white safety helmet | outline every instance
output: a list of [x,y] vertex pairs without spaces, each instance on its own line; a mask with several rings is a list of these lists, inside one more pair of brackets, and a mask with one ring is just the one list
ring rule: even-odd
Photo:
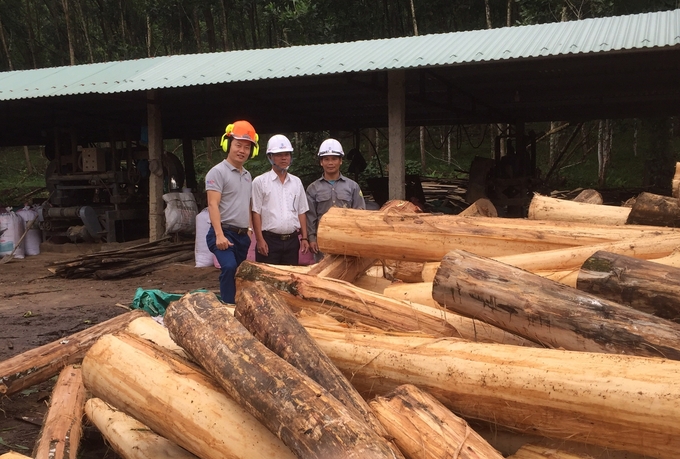
[[290,152],[292,154],[293,150],[294,150],[290,141],[285,135],[278,134],[271,137],[268,142],[267,147],[266,153],[269,154],[286,152]]
[[344,152],[342,146],[338,140],[330,138],[322,142],[319,148],[318,155],[319,158],[326,156],[337,156],[344,157]]

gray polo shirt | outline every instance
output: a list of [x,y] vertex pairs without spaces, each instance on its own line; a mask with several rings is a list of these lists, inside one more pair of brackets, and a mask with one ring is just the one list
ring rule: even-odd
[[310,184],[307,189],[307,197],[309,209],[307,213],[308,238],[310,242],[316,242],[317,238],[316,235],[320,218],[332,207],[337,207],[359,209],[365,209],[365,204],[363,196],[359,186],[356,182],[342,175],[338,179],[332,183],[325,179],[323,176]]
[[206,190],[221,192],[221,199],[219,205],[221,223],[241,228],[245,228],[249,227],[250,215],[250,205],[252,178],[250,173],[244,168],[240,171],[232,165],[225,159],[210,169],[206,176]]

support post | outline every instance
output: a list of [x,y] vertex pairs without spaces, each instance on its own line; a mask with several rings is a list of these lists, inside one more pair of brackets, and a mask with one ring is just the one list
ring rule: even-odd
[[405,200],[405,72],[401,70],[388,71],[388,107],[389,165],[388,169],[389,179],[389,200]]
[[147,93],[148,139],[149,165],[151,173],[149,179],[149,240],[154,241],[160,239],[163,235],[164,231],[163,216],[164,216],[162,194],[163,196],[163,172],[162,161],[163,145],[161,112],[158,95],[156,91],[150,89]]

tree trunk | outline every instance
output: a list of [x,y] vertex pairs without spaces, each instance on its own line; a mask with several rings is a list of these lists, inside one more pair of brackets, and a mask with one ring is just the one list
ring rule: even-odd
[[27,167],[27,170],[29,174],[33,174],[33,166],[30,157],[29,149],[27,145],[23,147],[24,151],[25,159]]
[[68,45],[69,51],[69,55],[70,65],[76,65],[75,59],[74,40],[69,13],[68,0],[62,0],[62,5],[64,14],[67,36]]
[[13,67],[11,56],[9,51],[9,47],[6,40],[4,29],[2,23],[1,19],[0,21],[0,41],[7,59],[8,67],[10,71],[14,70]]
[[252,284],[267,283],[279,289],[283,298],[294,311],[305,309],[327,314],[333,317],[340,317],[351,322],[355,321],[385,329],[400,331],[416,331],[437,336],[458,336],[458,332],[446,322],[438,311],[432,310],[430,314],[416,312],[410,305],[375,293],[357,288],[348,283],[302,274],[293,274],[270,265],[254,263],[245,260],[240,266],[236,274],[237,290],[243,290]]
[[673,175],[672,184],[672,196],[677,199],[680,199],[680,162],[677,162],[675,168],[674,177]]
[[371,258],[414,261],[439,261],[451,250],[464,249],[482,256],[496,257],[588,245],[652,235],[661,232],[669,234],[676,230],[625,225],[618,227],[607,225],[581,224],[576,231],[572,223],[564,222],[554,222],[493,218],[468,218],[449,215],[421,214],[402,214],[394,215],[378,212],[332,207],[322,218],[319,226],[318,239],[320,250],[325,253]]
[[155,433],[145,425],[123,412],[112,407],[99,398],[91,398],[85,405],[85,411],[90,421],[96,426],[113,450],[125,459],[142,459],[161,458],[184,459],[198,459],[196,456],[163,437]]
[[661,226],[680,227],[680,204],[677,198],[644,192],[637,196],[630,213],[627,223],[632,224]]
[[291,459],[296,458],[287,447],[235,401],[227,396],[212,378],[163,348],[125,333],[102,337],[90,350],[83,361],[82,370],[86,387],[97,397],[127,413],[159,434],[203,459],[237,458],[241,459],[262,458]]
[[603,200],[602,195],[594,189],[585,189],[578,194],[573,200],[574,202],[578,202],[592,204],[603,205]]
[[92,344],[104,334],[111,333],[125,327],[128,323],[137,318],[147,316],[147,313],[141,310],[135,310],[113,318],[82,331],[40,347],[25,352],[0,363],[0,393],[7,396],[47,380],[59,373],[65,365],[73,364],[79,362]]
[[540,195],[535,193],[531,201],[528,212],[528,219],[533,220],[566,221],[578,223],[588,223],[597,222],[598,225],[625,225],[631,212],[631,208],[592,204],[567,200],[558,199]]
[[62,370],[55,385],[50,402],[50,406],[45,418],[41,432],[34,449],[33,457],[37,459],[76,459],[82,432],[82,420],[86,398],[86,392],[83,382],[81,369],[70,365]]
[[652,231],[648,236],[634,239],[622,238],[621,242],[611,242],[598,244],[590,246],[577,247],[536,253],[528,253],[508,256],[492,257],[498,261],[533,272],[550,270],[555,271],[573,269],[577,269],[594,253],[601,250],[632,256],[643,259],[651,259],[669,256],[680,244],[680,234],[665,234],[654,236]]
[[637,310],[679,323],[680,323],[680,268],[666,266],[653,262],[602,251],[598,251],[584,263],[579,272],[576,285],[578,289],[633,308]]
[[89,63],[94,63],[94,57],[90,37],[89,29],[83,13],[82,6],[80,0],[76,0],[76,5],[78,16],[80,20],[88,51]]
[[676,459],[680,446],[680,362],[627,356],[475,343],[455,339],[407,338],[373,334],[349,329],[336,332],[306,328],[322,349],[345,374],[351,375],[353,384],[367,396],[385,394],[401,384],[410,383],[431,394],[451,410],[466,419],[477,419],[491,422],[494,427],[597,445],[663,459]]
[[[248,289],[241,289],[237,296],[234,317],[254,336],[269,349],[319,384],[346,407],[355,419],[366,424],[382,437],[387,437],[387,433],[370,409],[368,405],[355,390],[350,383],[318,347],[284,302],[277,297],[278,289],[264,283],[251,285]],[[214,308],[220,306],[219,300],[214,296],[200,299],[212,303]]]
[[223,307],[215,308],[209,300],[212,294],[194,293],[170,304],[165,316],[165,322],[174,341],[191,353],[228,393],[282,440],[299,458],[340,457],[355,457],[394,458],[394,453],[388,442],[377,434],[367,425],[354,419],[349,410],[317,383],[274,354],[258,341]]
[[502,455],[484,440],[481,436],[471,429],[465,420],[453,414],[431,395],[410,384],[399,386],[393,391],[383,397],[376,397],[370,404],[380,421],[394,438],[397,445],[408,459],[444,459],[448,458],[471,459],[503,459]]
[[34,18],[30,6],[30,0],[25,0],[25,19],[24,21],[26,25],[28,34],[28,44],[31,56],[31,62],[34,69],[38,68],[36,57],[36,40],[34,30]]
[[453,251],[446,256],[442,262],[433,285],[433,298],[441,305],[460,314],[478,319],[546,346],[570,350],[635,355],[680,360],[680,325],[594,296],[513,267],[462,251]]

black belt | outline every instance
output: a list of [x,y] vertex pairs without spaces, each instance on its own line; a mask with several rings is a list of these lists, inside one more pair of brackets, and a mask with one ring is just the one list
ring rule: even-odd
[[247,234],[249,230],[248,228],[241,228],[229,225],[222,224],[222,229],[225,231],[229,231],[234,232],[240,235],[245,234]]
[[284,241],[290,239],[294,237],[297,237],[298,233],[298,231],[288,234],[279,234],[268,231],[262,231],[263,235],[266,236]]

